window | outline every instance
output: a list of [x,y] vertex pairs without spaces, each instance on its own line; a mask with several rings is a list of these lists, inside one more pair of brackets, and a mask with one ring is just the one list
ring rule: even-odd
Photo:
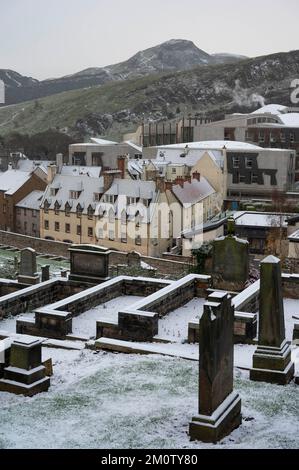
[[89,237],[93,237],[93,228],[92,227],[88,227],[88,235]]
[[122,232],[121,235],[121,242],[123,243],[127,243],[127,236],[126,232]]
[[49,209],[50,205],[48,201],[46,200],[44,204],[44,212],[47,213],[49,212]]
[[36,230],[36,224],[32,223],[32,232],[35,232]]
[[56,200],[54,207],[55,215],[59,215],[60,205]]
[[176,174],[176,168],[173,167],[172,169],[172,173],[175,174]]
[[243,176],[241,173],[240,177],[240,181],[239,179],[240,183],[245,183],[246,178],[244,174]]
[[114,204],[114,203],[116,199],[117,198],[113,195],[106,194],[105,197],[105,202],[109,203]]
[[7,207],[5,203],[3,206],[3,213],[6,213],[7,211]]
[[114,232],[115,231],[111,230],[109,232],[109,240],[114,241],[114,236],[115,238]]
[[70,215],[71,207],[69,203],[66,203],[65,208],[65,215],[66,217],[70,217]]
[[52,196],[56,196],[56,195],[58,191],[58,189],[56,188],[51,187],[50,190],[50,195]]
[[[28,215],[27,214],[27,211],[25,207],[24,209],[24,216]],[[5,207],[6,209],[6,206],[2,206]]]
[[137,235],[135,239],[135,244],[140,246],[142,243],[141,236],[139,235]]
[[136,198],[134,197],[127,197],[127,204],[130,205],[135,204],[136,202]]
[[81,234],[81,226],[79,225],[77,225],[77,232],[76,230],[77,234],[78,235],[80,236]]
[[91,205],[88,207],[87,213],[89,221],[90,220],[94,219],[93,218],[94,212],[95,212]]
[[82,217],[83,209],[79,203],[76,208],[76,212],[77,218],[81,218]]
[[27,222],[24,222],[24,230],[27,231]]
[[94,193],[94,201],[100,201],[101,197],[101,194],[99,193]]
[[240,164],[240,158],[238,157],[233,157],[233,168],[239,168]]
[[251,182],[254,183],[258,183],[258,174],[254,173],[252,173],[251,178]]
[[290,142],[295,142],[295,136],[293,132],[291,132],[290,135]]
[[32,217],[36,218],[37,216],[37,210],[32,210]]
[[49,230],[49,222],[50,221],[46,220],[44,222],[44,228],[45,230]]
[[251,157],[246,157],[246,168],[251,169],[253,166],[253,158]]
[[60,226],[59,222],[55,222],[55,231],[59,231],[60,230]]
[[79,197],[79,191],[75,191],[71,190],[70,193],[70,199],[78,199]]
[[66,233],[70,233],[70,225],[71,224],[67,223],[65,225],[65,231]]
[[264,131],[260,131],[259,134],[259,142],[263,143],[265,140],[265,136]]

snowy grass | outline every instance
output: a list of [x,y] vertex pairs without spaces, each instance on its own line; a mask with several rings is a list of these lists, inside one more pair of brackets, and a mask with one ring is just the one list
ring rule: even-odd
[[294,384],[282,387],[250,382],[246,373],[236,372],[235,386],[242,398],[243,425],[217,446],[190,442],[187,434],[189,421],[197,411],[198,363],[179,359],[163,358],[159,356],[136,356],[107,353],[94,353],[90,351],[63,351],[46,349],[46,354],[53,357],[55,374],[52,378],[49,391],[29,399],[0,392],[1,407],[0,412],[1,431],[0,436],[0,447],[5,448],[197,448],[230,448],[234,447],[259,448],[296,448],[299,444],[299,412],[298,389]]

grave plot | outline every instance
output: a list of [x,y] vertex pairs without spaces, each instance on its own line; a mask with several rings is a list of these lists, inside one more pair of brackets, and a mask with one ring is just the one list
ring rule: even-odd
[[86,311],[79,316],[73,318],[72,323],[72,333],[78,337],[82,336],[95,337],[96,331],[96,321],[117,321],[118,310],[122,307],[128,307],[139,301],[141,296],[136,296],[124,295],[104,303],[97,306],[91,309]]

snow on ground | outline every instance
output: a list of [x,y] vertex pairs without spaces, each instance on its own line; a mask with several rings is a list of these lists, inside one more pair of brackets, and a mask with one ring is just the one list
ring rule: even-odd
[[73,328],[73,334],[95,336],[96,334],[96,321],[100,320],[109,321],[117,321],[118,317],[118,311],[122,309],[132,305],[139,300],[140,300],[140,296],[121,296],[87,311],[77,317],[73,318],[72,322]]
[[298,319],[297,321],[293,318],[291,318],[295,315],[299,317],[299,300],[295,299],[289,299],[287,297],[284,301],[285,324],[286,330],[286,336],[287,340],[292,340],[294,327],[295,322],[298,323]]
[[138,356],[88,351],[62,351],[54,349],[46,349],[45,354],[53,357],[54,371],[49,392],[30,398],[0,393],[1,404],[0,413],[0,448],[158,448],[299,448],[299,412],[298,389],[294,384],[283,387],[266,384],[250,382],[246,372],[235,371],[235,388],[241,394],[243,421],[242,426],[217,445],[190,442],[187,434],[189,421],[197,411],[198,377],[198,366],[196,362],[157,356]]
[[19,320],[26,319],[30,319],[30,320],[34,319],[35,315],[32,311],[29,313],[22,314],[15,316],[11,316],[0,321],[0,330],[6,331],[12,333],[16,333],[16,321]]
[[198,321],[203,312],[203,306],[206,300],[202,298],[194,298],[189,302],[185,305],[175,310],[169,314],[159,321],[159,335],[174,341],[179,342],[185,341],[188,337],[188,323],[198,317]]

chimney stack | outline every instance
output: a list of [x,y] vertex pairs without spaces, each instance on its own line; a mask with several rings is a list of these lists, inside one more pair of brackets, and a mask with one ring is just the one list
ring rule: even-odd
[[56,156],[56,158],[57,172],[61,173],[60,172],[63,165],[63,155],[62,153],[58,153]]
[[55,164],[49,164],[47,170],[47,180],[48,184],[51,184],[53,181],[57,173],[57,165]]
[[121,175],[121,179],[125,179],[126,175],[127,177],[128,165],[128,157],[125,155],[121,156],[118,156],[117,161],[118,170],[120,171]]

